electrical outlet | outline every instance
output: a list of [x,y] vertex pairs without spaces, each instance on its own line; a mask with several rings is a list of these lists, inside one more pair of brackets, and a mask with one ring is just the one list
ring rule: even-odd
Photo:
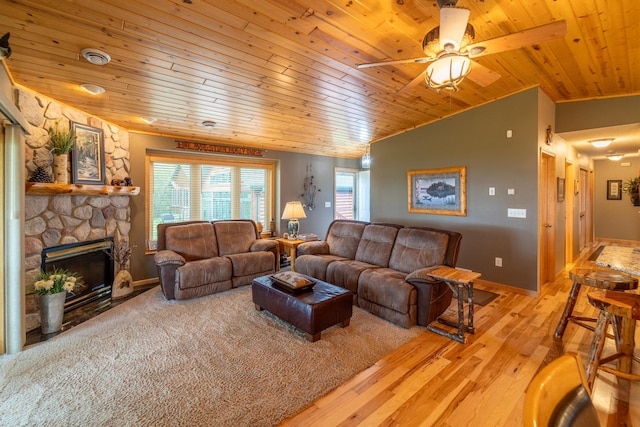
[[500,257],[496,257],[495,260],[495,266],[500,267],[502,267],[502,258]]
[[325,204],[325,208],[329,208],[331,207],[331,203],[330,201],[326,201]]

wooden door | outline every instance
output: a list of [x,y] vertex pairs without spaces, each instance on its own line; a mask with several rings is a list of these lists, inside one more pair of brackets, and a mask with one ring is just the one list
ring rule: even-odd
[[578,217],[579,249],[581,252],[586,246],[588,236],[587,229],[587,212],[589,196],[588,191],[589,186],[588,185],[589,175],[587,170],[581,168],[579,174],[578,189],[578,200],[579,208],[578,212],[579,218]]
[[541,156],[540,179],[540,215],[539,222],[540,226],[539,239],[540,244],[539,249],[540,269],[539,273],[540,281],[540,285],[555,280],[555,201],[556,197],[555,182],[555,158],[552,156],[543,152]]
[[572,163],[568,162],[565,162],[565,264],[572,264],[574,259],[574,211],[575,201],[573,185],[575,177],[574,167]]

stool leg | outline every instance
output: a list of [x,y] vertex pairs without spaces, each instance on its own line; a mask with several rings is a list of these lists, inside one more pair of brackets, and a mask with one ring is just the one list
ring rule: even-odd
[[595,333],[590,347],[589,358],[587,363],[586,374],[588,385],[590,390],[593,390],[593,385],[597,372],[606,337],[606,335],[609,323],[609,317],[604,311],[600,311],[595,329]]
[[574,282],[573,284],[561,318],[557,326],[554,334],[554,338],[558,339],[562,338],[566,328],[568,321],[572,314],[574,308],[581,288],[581,284]]
[[618,360],[617,367],[619,371],[631,374],[632,370],[633,353],[635,346],[635,320],[628,318],[620,318],[616,315],[618,321],[622,323],[620,338],[620,342],[617,350],[622,354],[621,358]]

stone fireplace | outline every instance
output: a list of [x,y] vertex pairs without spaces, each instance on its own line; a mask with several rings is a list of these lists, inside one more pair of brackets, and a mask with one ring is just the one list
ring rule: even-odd
[[102,129],[104,141],[105,185],[84,185],[82,191],[76,191],[71,186],[60,189],[53,185],[50,190],[27,191],[25,198],[25,278],[26,300],[26,331],[39,327],[40,321],[36,295],[32,291],[42,265],[42,252],[52,247],[116,237],[128,243],[131,223],[130,196],[107,190],[112,179],[122,180],[130,175],[129,148],[129,135],[127,131],[48,98],[21,88],[15,88],[16,105],[31,126],[25,140],[25,178],[27,182],[38,166],[50,167],[52,158],[49,143],[48,129],[56,125],[66,128],[71,121]]

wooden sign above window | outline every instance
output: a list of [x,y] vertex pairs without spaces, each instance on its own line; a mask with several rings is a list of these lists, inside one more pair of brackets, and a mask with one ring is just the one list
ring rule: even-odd
[[263,150],[253,148],[229,146],[186,141],[181,141],[177,140],[177,148],[198,151],[226,154],[252,156],[263,157]]

